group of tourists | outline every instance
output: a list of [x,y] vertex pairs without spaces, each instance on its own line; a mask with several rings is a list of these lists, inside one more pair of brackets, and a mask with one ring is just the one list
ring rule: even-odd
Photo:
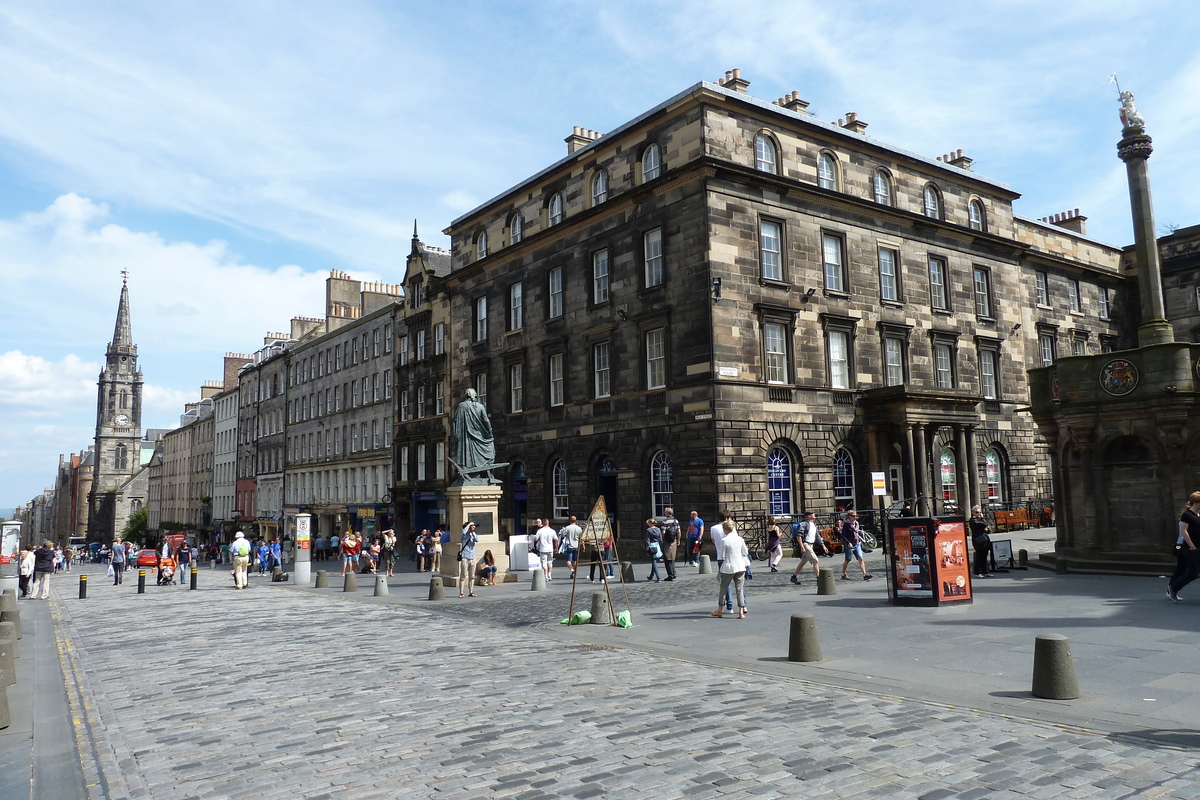
[[32,599],[49,599],[49,578],[56,570],[56,559],[61,556],[61,548],[57,548],[52,541],[45,541],[37,550],[28,545],[19,555],[18,576],[18,585],[21,597]]

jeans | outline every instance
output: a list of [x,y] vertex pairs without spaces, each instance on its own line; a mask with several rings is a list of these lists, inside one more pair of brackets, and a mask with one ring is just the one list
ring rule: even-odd
[[125,566],[125,562],[113,562],[112,564],[114,571],[114,585],[121,585]]
[[728,573],[720,572],[720,589],[718,597],[718,611],[724,599],[727,608],[730,608],[730,598],[735,596],[739,601],[738,608],[746,609],[746,604],[744,588],[744,572],[734,573]]
[[687,542],[686,561],[688,565],[693,565],[697,563],[699,555],[694,553],[695,545],[698,539],[698,535],[689,535],[687,537]]
[[652,553],[651,556],[651,572],[648,580],[660,580],[660,579],[657,567],[657,560]]
[[615,577],[614,573],[615,553],[614,548],[610,547],[605,547],[603,550],[603,558],[607,566],[607,576],[611,578]]

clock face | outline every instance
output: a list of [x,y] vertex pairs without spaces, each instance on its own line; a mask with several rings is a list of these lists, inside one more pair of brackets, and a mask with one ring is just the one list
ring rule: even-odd
[[118,414],[115,418],[115,423],[119,426],[123,427],[129,425],[129,417],[124,414]]

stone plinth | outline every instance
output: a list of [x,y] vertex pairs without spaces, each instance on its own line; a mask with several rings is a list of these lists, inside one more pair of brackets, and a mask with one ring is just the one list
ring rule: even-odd
[[449,486],[446,491],[450,540],[443,548],[441,564],[444,585],[458,587],[458,567],[457,554],[460,546],[462,529],[469,522],[475,522],[478,541],[476,548],[477,559],[481,560],[485,551],[490,550],[494,558],[499,581],[509,580],[509,560],[504,542],[500,540],[498,530],[499,518],[498,505],[502,492],[502,487],[494,485]]

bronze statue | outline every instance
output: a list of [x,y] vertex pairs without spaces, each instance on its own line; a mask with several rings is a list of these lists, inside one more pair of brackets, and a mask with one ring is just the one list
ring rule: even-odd
[[494,468],[508,465],[496,463],[493,431],[484,406],[478,400],[474,389],[468,388],[453,417],[450,433],[450,445],[454,455],[450,460],[458,473],[452,485],[470,485],[499,483],[491,474]]

